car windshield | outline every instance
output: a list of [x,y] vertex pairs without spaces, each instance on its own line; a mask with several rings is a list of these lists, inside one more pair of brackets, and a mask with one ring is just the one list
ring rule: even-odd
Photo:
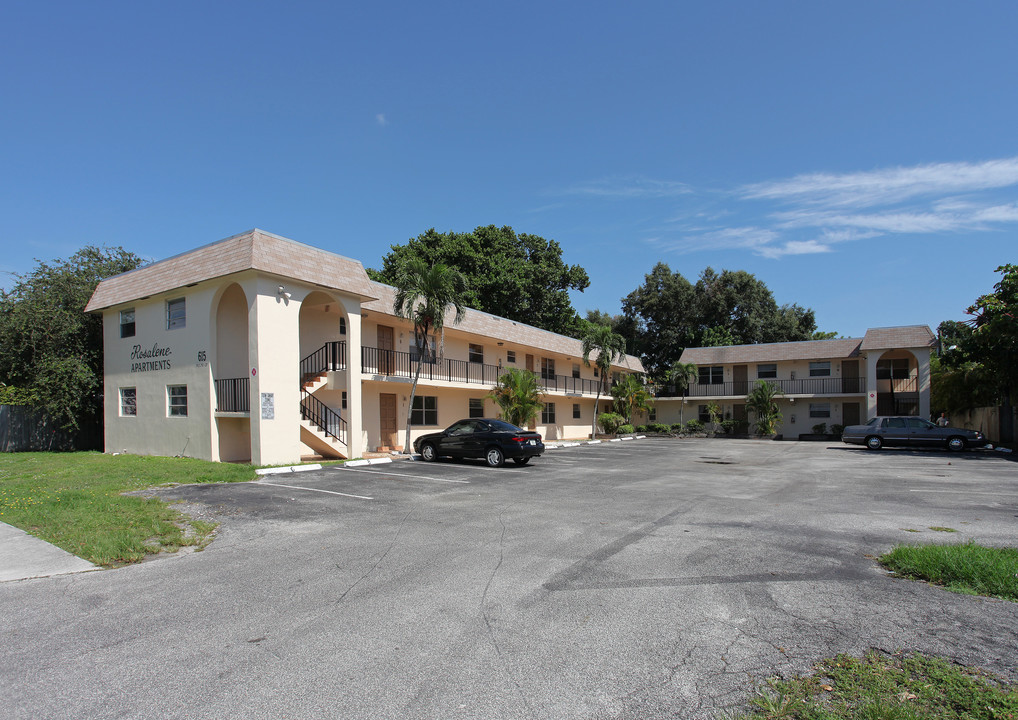
[[487,420],[493,430],[499,431],[520,432],[523,430],[516,426],[501,420]]
[[871,419],[865,424],[868,426],[873,426],[878,424],[880,420],[880,418],[879,417],[875,417]]

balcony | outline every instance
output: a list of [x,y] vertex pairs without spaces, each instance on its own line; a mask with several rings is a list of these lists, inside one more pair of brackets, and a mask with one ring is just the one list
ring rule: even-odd
[[[441,361],[435,360],[418,363],[416,354],[370,347],[361,347],[362,373],[392,377],[413,378],[420,363],[420,381],[431,382],[436,381],[494,386],[500,376],[506,372],[506,367],[447,358]],[[545,392],[585,395],[597,395],[599,380],[559,375],[538,376],[538,385]]]
[[[864,378],[805,378],[803,379],[787,380],[769,379],[765,381],[779,387],[785,396],[805,395],[810,396],[822,396],[844,394],[866,394],[866,383]],[[692,383],[683,395],[688,398],[729,397],[746,397],[758,381],[734,381],[708,384]],[[682,397],[683,393],[672,386],[659,387],[655,393],[656,397]]]
[[214,381],[216,400],[216,412],[250,413],[250,383],[247,377],[219,379]]

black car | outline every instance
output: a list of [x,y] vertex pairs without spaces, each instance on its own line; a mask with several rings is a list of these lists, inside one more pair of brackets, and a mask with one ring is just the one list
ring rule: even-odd
[[413,446],[425,461],[433,461],[443,456],[467,458],[483,458],[490,467],[500,467],[506,458],[512,458],[517,465],[525,465],[534,457],[538,457],[543,453],[544,445],[540,434],[523,429],[501,420],[478,418],[458,421],[444,431],[421,436],[414,441]]
[[885,417],[877,416],[864,425],[857,425],[846,427],[843,432],[842,439],[844,443],[864,445],[871,450],[878,450],[883,446],[942,447],[954,451],[960,451],[970,448],[983,446],[988,442],[981,432],[961,428],[941,427],[920,417],[908,416],[893,416]]

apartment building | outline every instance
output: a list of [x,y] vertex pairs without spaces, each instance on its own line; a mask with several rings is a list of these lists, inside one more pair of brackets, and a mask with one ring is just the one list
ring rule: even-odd
[[[105,429],[106,452],[191,456],[213,460],[274,464],[296,462],[303,456],[356,457],[367,451],[402,449],[413,375],[421,370],[412,410],[412,437],[445,427],[464,417],[494,417],[499,409],[487,396],[500,374],[510,367],[528,368],[538,374],[544,407],[534,426],[548,440],[587,436],[595,411],[595,397],[608,381],[582,362],[581,341],[471,309],[457,325],[447,316],[443,355],[418,357],[411,324],[393,314],[394,288],[371,281],[358,261],[254,229],[100,282],[85,310],[103,316]],[[613,374],[643,371],[639,358],[627,356],[611,369]]]
[[760,379],[776,385],[782,390],[777,402],[784,419],[779,431],[786,438],[810,432],[814,425],[857,424],[873,416],[894,414],[928,416],[930,411],[930,353],[936,339],[928,326],[870,328],[863,337],[812,341],[685,349],[679,361],[696,365],[697,373],[685,393],[674,388],[664,388],[655,405],[656,421],[669,423],[696,418],[707,421],[709,403],[719,404],[724,418],[751,423],[752,418],[747,416],[746,397]]

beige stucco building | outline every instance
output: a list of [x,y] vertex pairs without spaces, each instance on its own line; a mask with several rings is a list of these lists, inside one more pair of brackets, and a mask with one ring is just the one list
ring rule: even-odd
[[[100,282],[85,310],[103,314],[105,362],[105,440],[107,452],[190,456],[214,460],[275,464],[294,462],[305,456],[354,457],[370,451],[402,448],[410,393],[417,357],[411,324],[393,314],[394,288],[370,280],[360,262],[259,230],[252,230]],[[412,437],[439,429],[467,416],[496,416],[497,406],[487,396],[503,368],[531,368],[540,378],[544,408],[535,427],[548,440],[588,436],[600,382],[593,367],[584,366],[578,340],[470,309],[461,323],[447,317],[443,358],[424,362],[414,404]],[[612,372],[643,372],[639,359],[627,355]]]
[[685,349],[679,362],[696,364],[697,374],[685,392],[665,388],[655,403],[655,421],[669,423],[696,418],[705,419],[709,403],[719,404],[724,418],[747,422],[746,397],[760,379],[778,385],[782,392],[777,403],[784,419],[778,431],[787,438],[809,433],[815,425],[857,424],[877,415],[917,415],[928,418],[930,410],[930,356],[935,338],[929,327],[921,325],[869,329],[864,337],[781,343]]

